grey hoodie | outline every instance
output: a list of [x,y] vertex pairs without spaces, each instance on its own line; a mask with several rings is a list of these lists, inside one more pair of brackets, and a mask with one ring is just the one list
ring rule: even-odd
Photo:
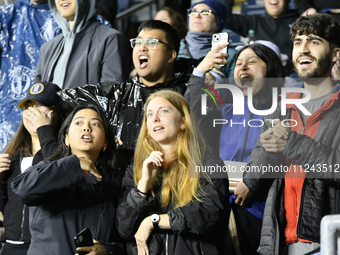
[[[96,14],[96,0],[75,0],[76,4],[76,13],[74,23],[72,28],[70,31],[69,25],[69,21],[61,16],[58,10],[54,0],[49,0],[50,9],[54,18],[62,30],[64,37],[63,42],[63,46],[62,51],[57,61],[53,72],[59,75],[53,75],[53,82],[63,88],[63,83],[65,75],[67,63],[72,49],[76,33],[78,33],[84,24],[92,17]],[[67,3],[67,1],[64,2]]]

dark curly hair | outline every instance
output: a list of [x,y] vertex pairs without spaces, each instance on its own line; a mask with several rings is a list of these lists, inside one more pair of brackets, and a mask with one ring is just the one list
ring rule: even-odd
[[318,13],[318,14],[303,16],[296,20],[292,25],[290,31],[290,36],[293,41],[297,35],[309,35],[313,34],[324,39],[330,43],[332,48],[340,47],[340,24],[336,21],[328,14],[322,14]]

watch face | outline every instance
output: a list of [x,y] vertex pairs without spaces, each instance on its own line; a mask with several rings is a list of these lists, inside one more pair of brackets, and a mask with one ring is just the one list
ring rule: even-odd
[[160,220],[160,216],[157,214],[152,214],[150,217],[151,221],[154,222],[158,222]]

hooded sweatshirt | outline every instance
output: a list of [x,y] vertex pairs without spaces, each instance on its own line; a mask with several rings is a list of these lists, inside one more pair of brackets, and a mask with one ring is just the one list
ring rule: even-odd
[[95,4],[95,0],[75,0],[76,4],[76,13],[73,26],[70,30],[69,21],[61,16],[58,10],[54,0],[49,0],[49,3],[52,14],[58,24],[61,28],[64,36],[63,43],[63,48],[61,49],[61,53],[55,67],[54,72],[58,74],[53,76],[53,83],[58,84],[59,86],[63,84],[67,63],[72,49],[74,40],[75,38],[75,34],[79,32],[84,23],[86,23],[91,17],[95,15],[96,11]]
[[35,82],[42,82],[46,81],[53,82],[62,88],[71,88],[88,84],[95,84],[101,82],[121,82],[127,79],[130,71],[130,48],[129,43],[126,37],[118,31],[103,24],[95,17],[96,7],[96,0],[75,0],[70,3],[75,4],[76,10],[73,25],[71,29],[69,27],[69,21],[61,16],[54,0],[49,0],[50,9],[56,21],[62,29],[63,34],[55,38],[42,46],[39,61],[36,72]]

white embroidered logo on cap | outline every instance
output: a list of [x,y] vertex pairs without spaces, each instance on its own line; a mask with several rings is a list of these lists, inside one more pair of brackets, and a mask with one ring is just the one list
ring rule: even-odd
[[37,94],[41,93],[44,89],[44,85],[41,83],[37,83],[33,85],[30,90],[30,94],[34,95]]

